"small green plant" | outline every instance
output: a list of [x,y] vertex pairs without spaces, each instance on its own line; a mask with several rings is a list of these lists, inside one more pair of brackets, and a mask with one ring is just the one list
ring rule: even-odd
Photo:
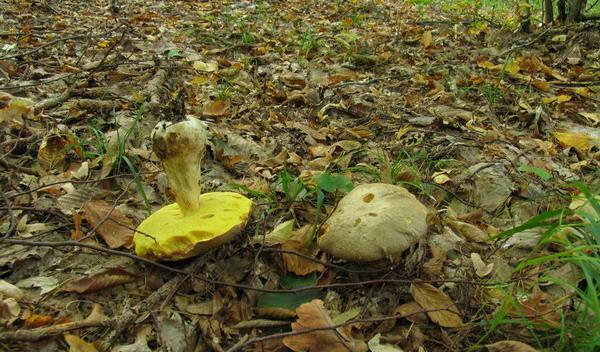
[[[506,297],[492,319],[484,322],[486,330],[478,345],[482,343],[496,330],[503,327],[518,326],[525,328],[532,340],[536,342],[539,348],[562,352],[573,351],[597,351],[600,347],[600,205],[598,195],[593,195],[584,185],[574,185],[580,189],[584,203],[575,210],[567,208],[548,211],[541,214],[516,227],[497,236],[497,240],[504,240],[524,230],[539,229],[542,233],[537,245],[526,258],[522,259],[515,269],[516,272],[543,268],[535,284],[550,283],[558,286],[571,293],[567,298],[572,302],[569,306],[557,307],[550,305],[551,313],[560,314],[560,319],[550,320],[541,320],[531,318],[531,312],[527,313],[522,312],[518,297],[524,294],[517,285],[506,286]],[[566,266],[571,265],[580,277],[567,279],[561,278],[554,269]],[[515,317],[514,311],[521,313],[521,317]],[[471,350],[479,348],[475,345]],[[509,310],[514,314],[507,314]]]
[[220,84],[217,87],[216,98],[223,101],[231,99],[232,91],[233,84],[228,80],[226,79],[222,79]]
[[246,29],[245,28],[242,32],[241,37],[243,43],[246,44],[252,44],[256,42],[256,39],[253,33]]
[[78,138],[78,145],[84,154],[85,158],[90,159],[103,156],[107,153],[108,147],[108,141],[105,135],[101,130],[98,124],[97,120],[93,120],[89,129],[95,138],[91,139],[84,139]]
[[280,185],[286,201],[290,202],[294,202],[300,200],[308,191],[307,187],[302,180],[298,177],[292,177],[287,170],[283,170],[278,176],[277,183]]
[[495,85],[486,82],[481,88],[481,92],[482,94],[485,98],[490,106],[493,107],[497,104],[500,99],[501,95],[501,92],[497,84]]
[[306,200],[310,202],[315,202],[316,207],[315,212],[316,216],[312,228],[312,238],[315,238],[321,219],[321,213],[325,204],[326,200],[328,194],[334,196],[331,198],[335,201],[335,195],[341,192],[346,193],[353,189],[353,185],[350,179],[342,175],[337,174],[333,174],[327,171],[313,177],[307,184],[299,177],[294,177],[289,174],[287,170],[283,170],[278,176],[278,183],[285,197],[286,201],[291,202],[295,202],[301,200]]
[[300,54],[304,56],[308,56],[312,52],[317,50],[320,44],[320,42],[317,36],[312,29],[308,29],[301,33],[300,34],[298,40],[300,48]]
[[134,181],[138,190],[144,201],[145,206],[149,215],[151,212],[150,204],[140,179],[136,167],[126,152],[126,148],[127,142],[133,132],[137,126],[138,122],[142,117],[146,106],[146,103],[140,105],[136,112],[134,123],[127,130],[124,135],[121,135],[117,129],[117,154],[113,166],[114,169],[119,170],[124,163],[134,177]]

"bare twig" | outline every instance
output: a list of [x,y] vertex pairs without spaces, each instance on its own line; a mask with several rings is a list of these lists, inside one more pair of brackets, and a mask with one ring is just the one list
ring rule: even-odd
[[12,206],[10,202],[5,195],[4,192],[0,192],[0,194],[6,205],[6,210],[9,216],[10,221],[9,226],[9,227],[4,235],[4,238],[8,238],[12,236],[16,232],[17,222],[13,212]]
[[376,318],[354,319],[342,323],[329,326],[279,333],[264,336],[255,338],[249,339],[242,344],[237,343],[225,352],[234,352],[242,349],[255,343],[259,343],[265,341],[275,339],[280,339],[285,337],[303,335],[321,331],[336,330],[342,327],[354,324],[382,322],[384,321],[395,320],[408,317],[413,315],[431,312],[448,310],[446,308],[437,308],[428,310],[424,309],[407,314],[403,314]]
[[122,312],[117,323],[113,325],[111,330],[107,337],[103,340],[104,350],[107,350],[114,345],[115,340],[126,330],[130,328],[130,326],[134,324],[138,316],[142,313],[151,311],[154,306],[165,300],[168,295],[179,287],[190,276],[195,276],[197,271],[201,268],[205,261],[205,256],[201,256],[196,258],[193,262],[187,265],[182,271],[186,275],[182,277],[174,277],[153,293],[143,301],[139,303],[133,308]]
[[323,261],[309,255],[299,252],[295,251],[276,248],[261,248],[260,252],[269,252],[289,254],[297,256],[302,258],[322,265],[328,267],[341,271],[351,273],[364,274],[368,274],[386,272],[391,272],[400,264],[396,264],[392,266],[380,269],[366,270],[357,270],[345,268],[345,267],[328,262]]
[[61,335],[67,332],[82,329],[94,327],[108,327],[114,325],[118,318],[112,318],[108,319],[87,321],[85,320],[55,325],[46,327],[42,327],[29,330],[25,329],[21,329],[16,331],[8,331],[0,333],[0,341],[7,341],[11,340],[16,341],[25,341],[34,342],[48,337]]
[[74,241],[59,241],[55,242],[45,241],[46,242],[12,239],[0,239],[0,243],[16,244],[28,246],[36,246],[56,248],[67,247],[81,247],[109,254],[117,255],[130,258],[171,272],[186,275],[190,275],[195,278],[211,285],[229,287],[245,290],[270,293],[294,293],[318,289],[330,289],[343,288],[362,287],[371,285],[392,284],[433,283],[449,283],[464,284],[478,286],[504,286],[512,283],[515,281],[499,282],[484,282],[476,281],[451,279],[447,280],[399,279],[383,279],[369,280],[354,282],[308,286],[294,289],[272,289],[256,287],[240,284],[235,284],[211,279],[195,274],[187,272],[186,270],[174,268],[161,263],[126,252]]
[[[72,180],[58,181],[49,183],[33,188],[29,190],[13,194],[8,195],[7,198],[10,199],[16,198],[16,197],[32,193],[45,188],[57,185],[70,183],[77,184],[97,183],[106,180],[119,178],[124,177],[132,176],[136,176],[132,174],[118,174],[120,175],[115,175],[104,177],[99,179],[87,180]],[[139,172],[138,175],[145,174],[155,174],[160,172]]]
[[0,60],[12,59],[13,58],[29,55],[41,50],[47,47],[55,44],[60,42],[88,37],[88,35],[71,35],[73,36],[69,36],[61,38],[56,39],[49,42],[40,46],[25,52],[6,56],[2,57],[0,57]]

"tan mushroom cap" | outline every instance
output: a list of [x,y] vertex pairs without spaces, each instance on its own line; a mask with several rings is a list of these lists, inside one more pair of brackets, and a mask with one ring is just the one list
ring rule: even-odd
[[373,261],[383,259],[396,260],[408,248],[416,243],[427,234],[427,219],[428,209],[412,195],[409,191],[402,187],[389,184],[373,183],[358,186],[343,198],[322,228],[324,232],[318,239],[318,247],[335,257],[352,261]]
[[247,198],[237,193],[231,192],[213,192],[199,195],[199,208],[192,213],[184,214],[177,203],[171,204],[162,208],[143,221],[138,227],[134,237],[136,255],[152,259],[173,261],[188,258],[231,241],[243,230],[250,215],[253,203]]

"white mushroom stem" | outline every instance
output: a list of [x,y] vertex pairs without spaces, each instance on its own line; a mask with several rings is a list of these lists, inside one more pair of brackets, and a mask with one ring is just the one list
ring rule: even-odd
[[199,198],[201,191],[200,181],[201,163],[205,150],[207,139],[207,131],[204,124],[195,118],[188,116],[186,120],[172,124],[168,122],[159,122],[152,132],[153,149],[162,162],[171,188],[178,204],[185,215],[191,213],[199,209]]

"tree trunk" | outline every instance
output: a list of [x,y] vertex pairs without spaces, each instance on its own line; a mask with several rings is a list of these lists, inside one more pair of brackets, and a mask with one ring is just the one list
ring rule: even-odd
[[543,20],[544,24],[549,25],[554,21],[554,17],[552,0],[544,0],[544,18]]
[[569,22],[576,22],[581,20],[582,18],[582,14],[586,4],[586,0],[571,0],[570,3],[570,7],[568,17]]
[[566,7],[565,0],[558,0],[557,5],[558,16],[557,18],[559,22],[564,23],[566,20]]
[[[530,7],[529,0],[525,0],[519,3],[519,11],[521,23],[520,22],[521,27],[521,31],[525,32],[526,33],[531,33],[531,12]],[[572,1],[576,1],[578,0],[574,0]]]

